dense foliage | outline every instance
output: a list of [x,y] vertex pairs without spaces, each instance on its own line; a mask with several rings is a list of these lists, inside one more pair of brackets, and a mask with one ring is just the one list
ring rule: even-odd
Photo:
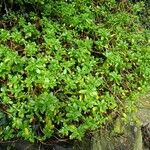
[[4,140],[20,138],[26,139],[32,141],[36,140],[43,141],[53,136],[61,138],[68,137],[71,139],[81,139],[87,131],[92,131],[97,129],[112,119],[115,119],[118,115],[126,118],[128,114],[133,111],[136,101],[136,95],[147,89],[150,75],[150,39],[150,32],[142,27],[139,20],[138,14],[143,7],[143,3],[138,3],[118,2],[114,0],[73,0],[60,0],[56,1],[48,0],[21,0],[6,2],[3,0],[1,3],[0,38],[0,139]]
[[141,23],[142,23],[145,28],[150,30],[150,1],[148,0],[143,1],[145,2],[145,7],[144,5],[143,9],[139,14]]

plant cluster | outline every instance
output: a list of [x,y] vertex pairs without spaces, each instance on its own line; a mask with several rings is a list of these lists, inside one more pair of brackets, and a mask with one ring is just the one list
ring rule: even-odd
[[[136,101],[136,95],[147,89],[150,75],[150,51],[149,42],[150,32],[142,27],[137,14],[142,8],[143,3],[138,3],[134,4],[130,3],[117,2],[113,0],[100,1],[96,0],[68,0],[50,1],[46,0],[40,1],[36,1],[30,0],[26,1],[16,0],[11,14],[3,14],[0,23],[0,139],[5,140],[18,138],[22,138],[33,142],[35,140],[42,141],[55,136],[60,138],[81,139],[87,131],[93,131],[99,128],[106,123],[115,118],[119,115],[125,118],[134,108]],[[16,5],[21,3],[26,4],[31,4],[37,8],[31,7],[26,14],[26,8],[23,13],[14,11],[18,9]]]
[[149,10],[150,6],[150,1],[146,0],[145,1],[145,6],[141,12],[140,13],[140,19],[142,23],[145,28],[150,30],[150,8]]

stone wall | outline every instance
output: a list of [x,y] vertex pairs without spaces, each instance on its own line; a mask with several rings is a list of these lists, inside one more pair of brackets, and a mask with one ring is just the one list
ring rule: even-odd
[[47,145],[37,143],[39,144],[34,144],[24,141],[20,141],[9,143],[1,143],[0,146],[0,150],[51,150],[150,150],[150,93],[139,100],[138,109],[137,113],[135,114],[139,121],[139,123],[137,124],[130,123],[124,126],[120,121],[118,118],[117,123],[119,125],[119,129],[115,130],[119,133],[117,134],[113,134],[112,131],[106,130],[107,129],[102,129],[98,131],[93,134],[94,136],[90,138],[85,138],[82,142],[66,143],[58,143]]

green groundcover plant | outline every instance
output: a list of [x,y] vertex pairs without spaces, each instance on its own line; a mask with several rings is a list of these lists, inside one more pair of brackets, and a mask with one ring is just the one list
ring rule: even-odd
[[140,23],[138,14],[144,6],[142,2],[133,4],[130,2],[118,2],[114,0],[58,0],[54,1],[50,0],[20,0],[7,2],[3,0],[1,3],[0,38],[0,140],[7,140],[19,138],[28,140],[32,142],[36,141],[43,141],[52,137],[75,139],[81,139],[86,133],[97,129],[119,116],[126,118],[135,108],[136,100],[136,96],[148,88],[150,73],[150,39],[149,41],[150,34],[149,30],[144,29]]

